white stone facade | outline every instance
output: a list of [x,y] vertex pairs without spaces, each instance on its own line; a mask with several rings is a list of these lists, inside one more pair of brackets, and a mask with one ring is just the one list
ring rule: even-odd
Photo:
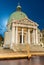
[[[17,45],[17,44],[33,44],[33,45],[39,44],[39,40],[38,40],[38,24],[33,21],[29,19],[28,18],[24,13],[22,13],[21,11],[17,11],[17,13],[14,13],[14,17],[16,15],[16,17],[18,17],[18,18],[17,18],[18,20],[16,20],[16,19],[11,17],[10,20],[9,20],[10,22],[7,25],[8,32],[7,33],[5,32],[5,38],[4,38],[4,47],[6,47],[7,45],[10,45],[11,50],[14,44]],[[18,12],[19,16],[16,15]],[[20,20],[19,20],[19,17],[20,17]],[[6,44],[8,44],[6,45]],[[12,16],[13,16],[13,15]],[[12,18],[12,19],[11,18]]]

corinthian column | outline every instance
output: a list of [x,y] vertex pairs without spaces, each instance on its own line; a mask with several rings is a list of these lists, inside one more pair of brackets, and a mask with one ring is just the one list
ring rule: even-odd
[[18,27],[16,27],[16,45],[18,42]]
[[30,29],[28,29],[28,44],[30,44]]
[[36,44],[38,44],[38,37],[37,28],[36,31]]
[[33,43],[34,45],[36,43],[35,40],[36,42],[35,37],[35,29],[33,29],[33,41],[32,39]]
[[12,35],[11,39],[12,37],[11,42],[11,49],[14,43],[15,45],[15,27],[13,22],[12,27]]
[[23,27],[22,29],[22,45],[23,43]]

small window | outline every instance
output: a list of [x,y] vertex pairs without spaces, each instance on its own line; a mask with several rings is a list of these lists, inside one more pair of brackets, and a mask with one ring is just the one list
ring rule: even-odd
[[10,31],[12,28],[12,23],[10,26]]
[[41,42],[41,39],[40,40]]
[[44,33],[43,36],[44,38]]
[[41,33],[40,36],[41,38]]

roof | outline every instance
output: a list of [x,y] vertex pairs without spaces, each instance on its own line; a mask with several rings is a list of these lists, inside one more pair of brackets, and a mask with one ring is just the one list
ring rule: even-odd
[[29,19],[28,19],[27,15],[23,12],[21,10],[21,6],[19,4],[17,7],[17,10],[10,15],[8,22],[8,24],[13,22],[13,20],[16,20],[16,23],[29,25],[33,26],[35,26],[33,25],[38,26],[38,24]]
[[12,19],[19,20],[26,18],[28,18],[26,14],[20,11],[15,11],[17,12],[13,12],[10,16],[8,22],[12,22]]
[[26,14],[25,13],[21,11],[21,7],[19,3],[18,2],[18,6],[16,8],[16,12],[13,12],[10,16],[8,22],[13,22],[11,20],[13,19],[18,20],[25,19],[23,18],[28,18]]

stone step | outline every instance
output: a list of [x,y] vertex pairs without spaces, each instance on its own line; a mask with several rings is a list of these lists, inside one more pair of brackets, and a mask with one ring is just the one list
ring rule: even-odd
[[30,51],[44,51],[44,48],[40,45],[32,45],[34,46],[30,45]]
[[27,46],[22,44],[17,44],[19,45],[13,45],[13,50],[16,51],[27,51]]

